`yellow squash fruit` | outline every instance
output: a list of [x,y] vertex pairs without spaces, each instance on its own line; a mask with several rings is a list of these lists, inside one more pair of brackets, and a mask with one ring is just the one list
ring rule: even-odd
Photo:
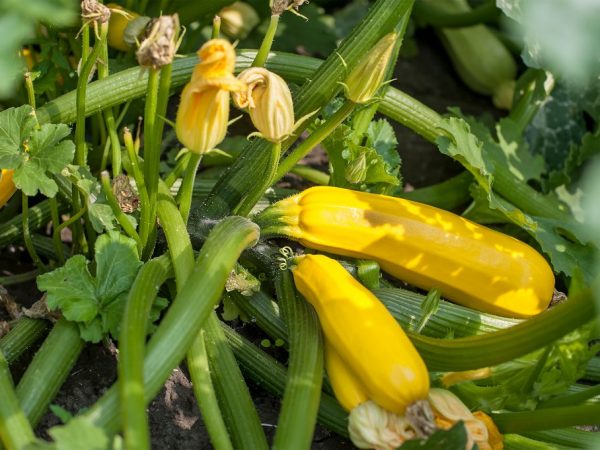
[[368,400],[368,396],[365,388],[352,372],[327,339],[324,340],[325,361],[325,366],[331,386],[338,401],[343,408],[349,412],[362,403]]
[[[293,271],[294,281],[299,291],[315,308],[326,339],[335,352],[333,366],[329,358],[329,367],[333,369],[332,383],[340,394],[340,400],[348,408],[356,403],[356,386],[362,385],[367,398],[373,401],[386,410],[398,414],[403,414],[407,407],[418,400],[426,399],[429,391],[429,376],[425,364],[400,326],[383,305],[374,295],[351,276],[337,261],[322,255],[306,255],[301,258]],[[347,394],[342,385],[350,379],[352,392]],[[341,359],[336,362],[335,355]]]
[[4,206],[8,202],[12,196],[16,191],[16,187],[13,181],[13,170],[5,169],[1,169],[0,178],[0,208]]
[[297,240],[307,247],[341,255],[375,260],[389,274],[423,289],[439,288],[445,297],[457,303],[480,311],[509,317],[524,318],[534,316],[547,308],[552,297],[554,285],[553,272],[544,258],[531,247],[516,239],[470,221],[452,213],[427,205],[398,198],[331,187],[313,187],[277,203],[260,216],[257,221],[264,225],[263,233],[284,235]]

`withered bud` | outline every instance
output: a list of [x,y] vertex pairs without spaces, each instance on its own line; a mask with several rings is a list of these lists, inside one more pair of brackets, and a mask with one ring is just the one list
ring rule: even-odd
[[84,23],[89,24],[89,23],[102,24],[108,22],[110,18],[111,14],[111,10],[106,6],[96,0],[83,0],[81,3],[81,16]]
[[172,15],[164,15],[149,21],[146,27],[145,35],[136,54],[139,64],[144,67],[149,67],[157,69],[172,62],[177,49],[177,39],[179,27],[179,19],[177,14]]
[[308,3],[308,0],[274,0],[271,7],[272,15],[276,15],[278,16],[284,13],[285,11],[293,9],[298,10],[304,3]]

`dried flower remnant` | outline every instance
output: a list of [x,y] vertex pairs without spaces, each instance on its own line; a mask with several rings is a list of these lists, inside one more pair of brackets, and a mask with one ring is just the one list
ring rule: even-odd
[[242,109],[247,108],[252,121],[262,137],[274,143],[280,142],[291,134],[295,127],[293,102],[291,94],[286,82],[279,76],[263,68],[255,67],[242,71],[237,78],[246,84],[247,89],[233,94],[233,99],[236,106]]
[[179,19],[177,14],[172,15],[165,15],[149,21],[146,27],[146,34],[136,53],[138,62],[141,66],[158,69],[172,62],[177,50],[177,39],[179,27]]
[[97,25],[103,24],[108,22],[110,18],[111,14],[111,9],[96,0],[83,0],[81,3],[81,16],[85,25],[93,23],[97,32]]

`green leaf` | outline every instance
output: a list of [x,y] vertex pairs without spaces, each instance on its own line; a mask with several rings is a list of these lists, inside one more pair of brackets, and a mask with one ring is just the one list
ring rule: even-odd
[[392,169],[400,166],[401,160],[397,149],[398,143],[395,133],[392,127],[386,119],[381,119],[376,121],[372,121],[369,125],[366,136],[367,138],[367,146],[374,148],[377,152]]
[[60,308],[65,318],[71,321],[86,322],[91,321],[99,312],[99,303],[96,297],[96,284],[87,267],[87,261],[83,255],[76,255],[68,260],[64,266],[38,277],[37,285],[40,290],[47,292],[47,304],[50,311]]
[[600,40],[600,29],[597,25],[600,21],[600,3],[593,0],[496,0],[498,5],[506,15],[515,20],[516,31],[523,36],[524,46],[522,57],[527,66],[547,69],[560,76],[579,83],[595,79],[600,70],[600,60],[597,53],[597,44]]
[[49,404],[49,408],[54,415],[57,416],[62,423],[65,424],[68,422],[74,417],[72,413],[66,409],[58,405],[54,404]]
[[[440,151],[460,162],[474,177],[478,184],[486,194],[490,208],[499,210],[512,222],[528,230],[535,230],[535,224],[524,214],[519,210],[513,207],[507,207],[506,203],[501,203],[497,196],[492,189],[494,165],[493,157],[499,155],[496,149],[488,153],[484,147],[484,143],[472,132],[469,124],[463,118],[449,117],[442,120],[440,126],[450,137],[440,137],[437,141]],[[484,159],[483,154],[491,156]],[[478,125],[480,131],[484,125]]]
[[[508,146],[495,142],[485,135],[485,127],[474,120],[470,119],[471,125],[461,118],[445,118],[441,126],[451,138],[438,138],[438,145],[441,151],[459,161],[474,175],[480,190],[472,190],[477,204],[466,212],[471,219],[491,224],[496,220],[502,222],[502,217],[525,230],[540,244],[542,251],[549,256],[555,270],[571,277],[580,267],[588,281],[594,276],[593,267],[589,262],[593,260],[594,249],[587,244],[591,239],[589,230],[574,220],[560,221],[528,215],[495,193],[492,188],[494,170],[504,170],[512,164],[514,170],[520,170],[516,162],[528,161],[528,157],[515,157],[523,152],[508,152]],[[511,128],[510,122],[502,121],[498,128],[500,136],[509,136],[513,131],[505,132]],[[556,203],[557,211],[562,206],[554,195],[548,197]],[[514,142],[519,146],[518,139],[513,135]],[[484,160],[483,154],[489,157]],[[480,140],[476,134],[485,140]]]
[[77,417],[69,421],[66,425],[51,428],[48,432],[55,442],[55,446],[57,450],[79,450],[83,449],[90,450],[108,450],[110,442],[110,440],[102,429],[94,425],[88,420],[82,417]]
[[28,139],[37,123],[33,110],[30,105],[24,105],[17,108],[10,108],[0,112],[0,167],[7,169],[16,169],[22,161],[21,154],[21,145]]
[[136,241],[116,232],[110,232],[99,237],[96,242],[95,249],[95,257],[97,265],[96,276],[98,280],[97,291],[98,297],[103,299],[103,301],[109,301],[121,293],[126,292],[133,282],[138,270],[141,265],[137,251]]
[[68,165],[62,173],[69,181],[77,186],[85,195],[87,209],[91,224],[96,232],[101,233],[104,231],[110,231],[115,229],[116,218],[102,191],[101,185],[91,173],[87,167],[81,167],[72,165]]
[[82,338],[88,341],[99,342],[107,332],[116,338],[119,333],[119,327],[127,295],[141,265],[135,241],[116,232],[100,235],[95,244],[95,260],[96,274],[95,278],[89,272],[87,262],[81,254],[68,259],[64,266],[38,277],[38,289],[47,292],[47,302],[50,310],[61,309],[65,318],[78,324]]
[[590,346],[589,342],[595,337],[594,323],[590,323],[570,333],[547,347],[515,360],[497,366],[492,369],[493,376],[489,379],[472,382],[465,382],[452,386],[451,390],[457,394],[472,409],[505,409],[520,410],[535,409],[538,403],[565,394],[573,384],[583,376],[589,361],[598,350],[597,346]]
[[14,181],[16,186],[29,196],[35,195],[39,191],[48,197],[54,197],[58,190],[58,186],[48,173],[53,174],[61,171],[73,158],[75,147],[72,141],[64,139],[70,134],[70,130],[65,124],[46,124],[36,130],[37,122],[31,106],[23,106],[15,109],[11,108],[0,113],[0,167],[14,169]]
[[433,289],[428,292],[427,296],[421,306],[421,317],[417,326],[416,327],[416,332],[420,333],[426,325],[430,318],[438,311],[441,298],[441,291],[437,289]]
[[401,445],[402,450],[426,450],[433,449],[456,450],[463,450],[467,447],[468,437],[466,429],[463,422],[459,420],[453,427],[448,430],[438,430],[431,435],[427,440],[410,440],[405,442]]

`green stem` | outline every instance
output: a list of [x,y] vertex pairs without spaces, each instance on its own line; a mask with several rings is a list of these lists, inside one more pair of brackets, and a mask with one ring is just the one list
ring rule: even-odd
[[142,250],[142,243],[138,234],[136,231],[134,226],[122,210],[113,192],[108,172],[105,171],[101,173],[101,182],[103,191],[110,207],[117,220],[128,236],[135,240],[140,254]]
[[600,357],[596,356],[591,359],[588,363],[585,374],[584,379],[592,381],[600,382]]
[[[283,395],[288,377],[286,369],[272,357],[261,350],[226,325],[222,324],[225,334],[238,362],[242,366],[249,377],[262,387],[277,395]],[[335,399],[330,395],[322,394],[319,406],[318,419],[322,425],[342,436],[347,436],[347,415]],[[297,420],[303,420],[303,417],[297,417]]]
[[[53,231],[57,229],[61,222],[60,219],[58,203],[55,197],[49,199],[50,210],[52,219]],[[63,265],[65,261],[64,253],[61,236],[53,232],[53,242],[55,251],[55,255],[58,257],[58,261],[59,265]]]
[[25,81],[25,85],[27,93],[28,101],[29,105],[35,110],[36,106],[35,96],[35,92],[33,83],[30,72],[26,72],[24,76]]
[[296,164],[290,171],[292,173],[303,178],[308,181],[317,185],[328,185],[330,179],[329,175],[321,171],[305,165],[300,164]]
[[496,2],[492,0],[487,0],[486,2],[468,11],[462,12],[449,12],[445,10],[444,5],[439,6],[437,2],[427,2],[419,1],[415,2],[414,11],[415,16],[420,20],[433,27],[454,28],[470,27],[482,23],[492,22],[497,20],[501,12],[496,6]]
[[236,361],[233,353],[227,341],[214,310],[209,316],[204,325],[206,332],[205,339],[209,363],[212,374],[212,378],[222,411],[224,420],[228,424],[234,448],[242,450],[268,450],[268,444],[259,417],[253,404],[252,399]]
[[[22,239],[23,233],[22,226],[23,216],[22,214],[18,214],[0,225],[0,248],[4,247],[9,244],[18,242]],[[29,208],[28,211],[28,219],[29,231],[31,232],[36,230],[47,224],[50,219],[51,221],[51,209],[49,200],[44,200],[36,205]],[[59,211],[62,212],[68,210],[64,204],[59,202]]]
[[255,177],[252,177],[255,181],[253,189],[250,190],[236,208],[235,213],[242,216],[247,216],[252,210],[264,193],[276,180],[277,165],[279,161],[281,153],[281,143],[272,143],[268,151],[268,160],[262,172],[261,173],[257,173]]
[[585,425],[597,425],[600,414],[600,404],[594,404],[590,405],[583,405],[569,406],[554,408],[548,408],[530,411],[503,413],[492,414],[491,416],[494,422],[502,433],[514,433],[529,432],[574,426]]
[[189,161],[192,157],[192,152],[188,152],[180,157],[175,166],[169,173],[165,179],[165,184],[170,188],[177,180],[181,174],[185,172],[186,168],[188,167]]
[[11,375],[7,361],[1,351],[0,354],[0,397],[2,400],[0,403],[0,438],[2,442],[8,450],[17,450],[21,449],[35,441],[35,436],[32,428],[20,405],[14,390]]
[[597,448],[599,441],[597,433],[570,428],[558,429],[546,431],[522,432],[523,435],[530,438],[553,443],[561,446],[565,446],[569,448],[581,448],[590,449]]
[[590,291],[586,290],[573,295],[569,300],[539,315],[510,328],[479,336],[475,336],[456,339],[436,339],[409,333],[409,336],[431,371],[451,371],[475,369],[495,365],[524,355],[545,346],[576,328],[588,322],[595,314]]
[[[116,122],[114,116],[113,109],[109,107],[103,110],[104,119],[105,121],[110,143],[111,152],[112,172],[114,178],[121,174],[121,147],[118,135]],[[106,79],[109,75],[109,61],[107,39],[103,39],[95,45],[101,45],[100,58],[98,65],[98,79]]]
[[148,196],[148,202],[147,207],[142,209],[140,221],[140,237],[142,241],[144,250],[143,255],[144,259],[151,253],[154,243],[151,238],[155,227],[156,217],[156,201],[158,189],[158,179],[160,156],[160,145],[155,140],[156,132],[155,128],[156,122],[158,89],[160,78],[160,70],[149,68],[149,72],[144,115],[144,163],[143,172],[145,185]]
[[312,307],[297,294],[290,271],[283,271],[279,275],[276,285],[278,299],[287,325],[289,338],[289,359],[287,379],[273,445],[273,450],[296,448],[301,449],[310,448],[317,418],[323,378],[323,343],[318,319]]
[[255,57],[252,63],[252,67],[263,67],[269,55],[277,29],[279,21],[279,15],[271,15],[269,25],[262,42],[260,48]]
[[162,67],[160,71],[160,79],[158,89],[156,111],[157,122],[155,124],[154,144],[156,147],[156,151],[160,152],[162,141],[165,122],[164,118],[166,117],[170,93],[172,78],[172,74],[173,68],[171,63]]
[[189,349],[187,357],[187,365],[190,375],[195,396],[201,411],[203,421],[210,437],[211,443],[216,450],[233,450],[233,446],[226,426],[224,422],[211,379],[207,353],[204,338],[205,331],[201,329],[198,335]]
[[45,320],[33,319],[22,317],[16,321],[16,322],[8,334],[0,339],[0,350],[4,355],[9,364],[13,363],[24,352],[40,339],[43,334],[47,331],[49,323]]
[[[86,97],[88,81],[89,76],[102,50],[102,44],[106,39],[108,27],[101,27],[100,41],[96,42],[93,50],[87,59],[83,56],[81,61],[82,67],[78,78],[76,94],[76,116],[75,139],[76,150],[75,151],[75,164],[83,167],[86,163],[85,121],[86,113]],[[88,26],[84,25],[83,31],[88,30]],[[83,41],[85,47],[86,40],[84,36]],[[85,55],[85,51],[83,51],[83,55]]]
[[59,241],[62,230],[70,226],[70,225],[78,223],[78,222],[85,213],[87,211],[87,207],[83,207],[77,211],[77,213],[61,224],[53,231],[53,241]]
[[[144,361],[145,398],[147,403],[156,395],[172,371],[183,358],[198,332],[220,298],[226,280],[242,250],[257,241],[258,235],[258,228],[246,219],[238,217],[228,217],[217,224],[211,231],[200,252],[190,276],[177,295],[148,344]],[[93,406],[85,413],[86,417],[109,432],[116,432],[119,422],[118,391],[113,387]]]
[[504,434],[503,437],[503,449],[506,450],[567,450],[562,447],[557,447],[549,444],[549,443],[531,439],[520,435],[512,434]]
[[27,195],[23,191],[22,196],[22,226],[23,240],[26,248],[36,267],[43,272],[47,271],[47,267],[44,265],[36,251],[33,244],[29,227],[29,218],[28,214],[29,210],[28,203],[28,199]]
[[471,199],[469,188],[474,181],[471,173],[467,171],[463,172],[449,179],[434,185],[409,191],[400,192],[396,194],[399,197],[409,200],[428,204],[440,208],[448,210],[453,210],[468,203]]
[[19,284],[34,280],[39,274],[39,270],[33,270],[28,272],[7,276],[0,276],[0,285],[6,286],[11,285]]
[[186,224],[188,219],[192,201],[194,183],[199,166],[202,158],[202,154],[192,153],[188,159],[187,167],[178,194],[179,210],[184,221]]
[[[136,184],[137,191],[140,201],[142,211],[149,209],[149,201],[145,183],[145,180],[140,167],[140,160],[136,152],[132,136],[129,130],[125,128],[124,137],[124,142],[128,157],[129,163],[127,169],[134,179]],[[143,244],[141,236],[141,228],[140,231],[140,239]]]
[[537,407],[537,409],[558,407],[576,405],[584,402],[592,398],[600,395],[600,384],[596,385],[582,390],[571,394],[562,395],[540,403]]
[[64,319],[59,319],[38,351],[19,382],[16,391],[22,407],[33,426],[38,423],[71,371],[84,345],[80,337],[77,325]]
[[129,293],[123,317],[119,342],[119,387],[121,414],[125,446],[129,450],[141,450],[150,448],[150,437],[144,392],[143,366],[148,319],[153,302],[162,283],[169,277],[171,270],[170,262],[167,257],[162,256],[148,262],[141,268]]
[[289,171],[305,156],[316,146],[326,138],[351,114],[356,104],[347,99],[338,110],[323,123],[306,139],[299,144],[296,148],[291,151],[283,161],[281,161],[278,168],[273,181],[275,182],[279,180]]

